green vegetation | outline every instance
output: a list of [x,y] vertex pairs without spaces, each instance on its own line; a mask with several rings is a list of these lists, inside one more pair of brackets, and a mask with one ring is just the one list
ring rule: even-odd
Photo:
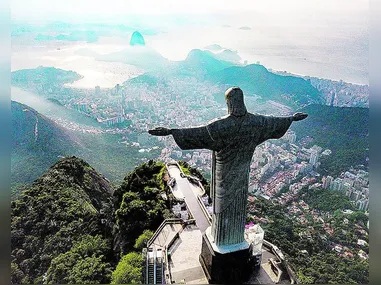
[[163,179],[165,171],[165,164],[161,162],[155,162],[151,160],[139,166],[132,172],[127,175],[123,183],[114,193],[114,200],[116,224],[115,223],[114,234],[117,240],[117,247],[123,255],[132,250],[133,250],[136,240],[146,230],[155,231],[165,218],[173,217],[170,211],[171,203],[169,190],[165,185]]
[[321,164],[319,171],[324,175],[338,176],[343,171],[357,165],[367,165],[366,159],[369,155],[369,139],[368,135],[369,117],[369,108],[363,108],[334,107],[322,105],[310,105],[300,110],[309,114],[308,119],[302,121],[297,124],[292,124],[291,129],[296,132],[298,138],[302,138],[308,136],[313,138],[313,142],[307,146],[311,146],[315,144],[331,150],[332,154],[328,156],[322,156],[320,160]]
[[[334,201],[323,206],[319,205],[322,200],[318,189],[315,193],[310,190],[302,191],[301,196],[305,201],[309,201],[312,208],[323,208],[328,210],[332,214],[325,217],[325,221],[332,225],[333,233],[331,237],[320,224],[313,221],[306,224],[302,224],[293,217],[285,214],[285,207],[279,204],[275,204],[260,197],[254,202],[254,205],[249,212],[248,221],[252,215],[268,218],[269,223],[265,224],[261,224],[265,232],[265,239],[277,245],[285,255],[289,263],[293,268],[299,279],[299,282],[303,284],[319,283],[328,284],[338,284],[355,283],[364,284],[369,282],[369,262],[360,258],[357,254],[358,250],[363,249],[366,253],[369,248],[363,248],[357,244],[357,239],[360,238],[368,242],[368,233],[364,234],[359,231],[359,227],[364,229],[367,218],[362,212],[355,212],[350,215],[343,215],[340,210],[332,211],[335,206],[342,207],[346,207],[345,203],[340,203],[338,197],[332,196]],[[331,250],[335,244],[341,244],[353,256],[349,257],[340,256],[337,252]],[[329,194],[322,194],[329,200]],[[311,194],[307,198],[306,191]],[[308,253],[302,253],[305,249]],[[345,200],[345,196],[340,197]],[[298,201],[300,197],[294,200]]]
[[[107,251],[104,245],[111,242],[112,238],[109,234],[113,224],[111,220],[106,223],[101,222],[110,212],[112,189],[106,180],[95,171],[92,167],[82,160],[73,157],[60,160],[47,172],[21,193],[17,200],[12,201],[11,208],[11,243],[12,247],[11,258],[13,264],[12,280],[16,283],[42,283],[44,274],[50,269],[52,281],[61,279],[60,270],[64,270],[71,281],[81,279],[85,275],[79,275],[74,271],[65,271],[70,265],[66,264],[61,268],[58,261],[64,258],[61,254],[77,260],[78,264],[71,263],[73,269],[83,271],[84,274],[91,272],[96,273],[90,267],[86,272],[84,267],[95,261],[100,265],[96,270],[100,270],[105,274],[109,268],[108,263],[113,260],[103,258],[112,254],[110,247]],[[90,246],[91,242],[102,246],[99,252]],[[91,282],[104,282],[107,278],[107,274],[100,279],[91,279]],[[56,260],[57,267],[50,268],[52,260]],[[99,274],[93,278],[101,278]]]
[[136,253],[135,251],[124,256],[123,257],[118,264],[115,270],[112,274],[111,284],[142,284],[142,271],[143,265],[142,267],[143,259],[142,254]]
[[365,284],[369,283],[369,265],[368,261],[359,259],[358,257],[351,259],[338,258],[334,253],[323,252],[315,255],[310,258],[310,260],[306,261],[306,265],[301,265],[301,269],[297,272],[300,279],[301,283],[306,282],[324,284],[346,284],[350,283],[359,284]]
[[105,240],[99,235],[95,236],[85,235],[76,242],[68,252],[62,253],[53,259],[47,272],[47,284],[67,284],[103,284],[109,282],[111,273],[111,267],[109,263],[105,262],[106,258],[105,257],[109,252],[110,248],[109,241]]
[[[124,182],[114,191],[110,184],[88,164],[80,159],[73,157],[62,159],[52,166],[49,171],[24,190],[16,200],[12,201],[11,240],[12,244],[11,263],[11,283],[44,283],[101,284],[110,283],[117,284],[142,283],[143,258],[141,251],[163,220],[172,217],[170,210],[172,203],[171,196],[164,180],[166,169],[163,162],[147,161],[125,176]],[[345,214],[340,210],[350,208],[349,202],[342,194],[320,189],[309,189],[304,188],[296,199],[303,199],[310,207],[325,213],[324,219],[331,227],[332,233],[327,232],[320,221],[315,221],[311,212],[304,213],[308,221],[306,225],[298,221],[296,216],[286,215],[284,206],[259,198],[255,202],[255,207],[249,207],[248,222],[252,216],[265,217],[267,222],[262,225],[265,231],[265,238],[280,247],[302,282],[315,283],[368,283],[369,263],[356,255],[360,249],[369,252],[368,246],[357,245],[357,240],[362,239],[369,243],[368,232],[365,226],[369,218],[363,213],[358,211],[351,214]],[[182,168],[207,183],[198,170],[190,167],[184,162],[180,162]],[[335,244],[340,244],[351,257],[344,257],[331,250]]]
[[[76,155],[75,156],[83,158],[100,171],[111,181],[118,184],[122,182],[126,171],[131,171],[134,165],[138,165],[146,154],[138,152],[139,148],[135,147],[126,147],[126,145],[120,143],[121,137],[117,134],[111,134],[107,133],[97,134],[85,133],[70,131],[61,127],[51,120],[28,106],[12,101],[11,107],[12,113],[12,153],[11,157],[12,195],[12,199],[16,198],[23,188],[47,171],[49,167],[55,163],[59,157]],[[73,118],[72,112],[64,107],[55,105],[51,103],[46,106],[53,109],[63,117],[69,117]],[[88,125],[89,118],[82,120],[83,115],[73,111],[77,116],[74,121],[79,124]],[[137,140],[138,133],[129,137],[132,141]],[[158,155],[159,150],[152,150],[152,156]],[[37,122],[38,132],[36,137],[35,133],[35,128]]]
[[[26,184],[31,182],[45,172],[50,165],[57,161],[58,156],[63,155],[69,155],[73,153],[77,145],[75,140],[67,132],[52,121],[40,114],[28,106],[12,101],[11,103],[12,117],[12,154],[11,161],[12,189],[21,189]],[[14,191],[15,198],[19,191]]]
[[182,171],[185,175],[191,175],[191,173],[189,169],[189,168],[184,166],[186,162],[181,163],[183,164],[179,164]]
[[[164,163],[150,161],[139,166],[133,171],[127,174],[121,186],[114,191],[109,182],[84,161],[75,157],[60,159],[42,176],[20,194],[12,203],[12,222],[11,226],[12,244],[12,283],[59,283],[82,284],[129,283],[140,283],[142,275],[141,251],[163,220],[172,216],[169,210],[172,202],[169,194],[169,190],[163,180],[166,170]],[[120,256],[124,256],[118,264]]]
[[134,248],[139,251],[140,250],[141,250],[147,246],[147,243],[152,236],[153,236],[154,232],[153,232],[149,230],[145,230],[137,239],[135,243]]
[[318,188],[314,189],[308,189],[308,187],[304,187],[298,194],[301,200],[302,199],[313,208],[323,211],[333,212],[336,210],[344,210],[346,209],[355,210],[356,208],[351,202],[347,196],[340,192],[336,191],[330,191],[332,190]]

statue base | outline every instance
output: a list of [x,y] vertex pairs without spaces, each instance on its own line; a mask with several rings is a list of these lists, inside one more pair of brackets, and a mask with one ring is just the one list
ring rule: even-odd
[[210,226],[203,235],[202,240],[202,250],[199,259],[205,274],[210,284],[226,284],[228,283],[233,284],[242,283],[248,281],[255,266],[255,259],[252,253],[252,248],[246,241],[236,245],[218,247],[212,240],[210,233]]

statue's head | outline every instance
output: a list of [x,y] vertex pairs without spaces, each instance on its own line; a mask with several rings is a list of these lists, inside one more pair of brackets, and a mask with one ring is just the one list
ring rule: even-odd
[[229,114],[237,117],[245,115],[247,112],[247,110],[244,103],[244,98],[242,90],[238,87],[232,87],[225,91],[225,98],[227,103],[228,111]]

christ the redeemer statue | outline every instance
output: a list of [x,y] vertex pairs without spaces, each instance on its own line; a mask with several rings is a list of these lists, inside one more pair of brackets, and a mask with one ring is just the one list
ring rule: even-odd
[[256,146],[269,139],[279,139],[286,133],[292,122],[305,119],[308,115],[304,113],[296,113],[292,116],[284,117],[275,117],[249,113],[246,109],[242,90],[236,86],[226,90],[225,96],[228,109],[228,116],[213,120],[205,126],[177,129],[171,129],[160,127],[149,131],[150,135],[161,136],[172,135],[177,144],[182,150],[197,149],[207,149],[212,150],[212,172],[211,195],[213,203],[213,209],[211,233],[212,241],[218,248],[239,244],[245,241],[244,236],[250,165]]

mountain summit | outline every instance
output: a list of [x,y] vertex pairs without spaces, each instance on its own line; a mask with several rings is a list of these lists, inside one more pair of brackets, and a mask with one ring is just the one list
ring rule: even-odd
[[211,52],[207,50],[203,51],[199,49],[194,49],[189,52],[187,57],[181,64],[182,69],[188,70],[192,70],[193,72],[205,74],[217,72],[222,70],[233,65],[233,64],[222,60],[216,59],[215,55]]
[[144,46],[145,46],[145,43],[144,38],[140,32],[136,31],[132,34],[130,41],[130,45],[133,46],[137,45]]
[[113,226],[110,217],[112,206],[111,202],[113,190],[108,181],[86,162],[76,157],[67,157],[58,161],[42,176],[20,194],[19,198],[13,201],[11,205],[12,209],[11,231],[12,235],[12,283],[24,284],[37,283],[75,283],[82,284],[86,279],[90,283],[108,283],[111,270],[110,264],[112,253],[111,249],[112,237],[110,233]]

